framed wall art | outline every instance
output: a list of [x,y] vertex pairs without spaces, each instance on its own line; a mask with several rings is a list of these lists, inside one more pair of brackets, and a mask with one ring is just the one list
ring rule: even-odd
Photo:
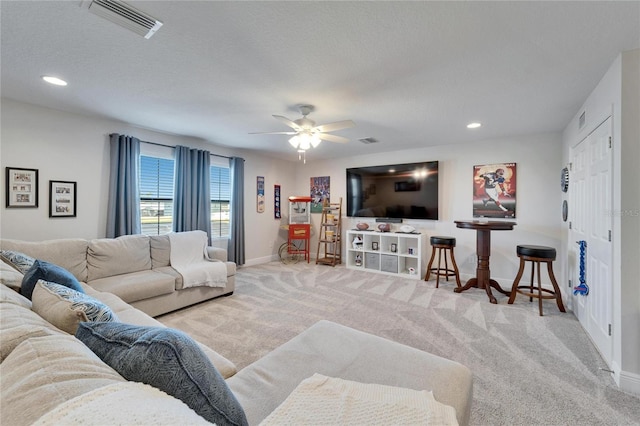
[[76,203],[77,199],[76,182],[62,181],[56,181],[50,180],[49,213],[49,218],[64,217],[76,217]]
[[322,177],[310,177],[310,195],[312,199],[311,206],[311,213],[322,213],[323,208],[323,204],[328,204],[330,201],[330,176],[326,176]]
[[277,184],[275,185],[274,186],[274,218],[277,219],[281,219],[281,186]]
[[38,208],[38,169],[30,169],[10,167],[6,167],[6,208]]
[[500,218],[516,218],[516,163],[500,163],[498,164],[478,165],[474,166],[473,185],[473,217]]
[[265,210],[265,178],[262,176],[257,176],[257,212],[262,214]]

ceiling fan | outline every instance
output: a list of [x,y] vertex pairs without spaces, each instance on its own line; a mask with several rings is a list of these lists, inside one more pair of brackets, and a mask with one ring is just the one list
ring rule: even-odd
[[288,142],[295,148],[304,151],[312,147],[317,147],[322,140],[339,143],[346,143],[350,140],[340,136],[329,134],[331,132],[356,126],[352,120],[345,120],[316,126],[315,122],[307,117],[315,108],[311,105],[298,105],[298,108],[303,117],[295,120],[291,120],[283,116],[277,115],[272,116],[293,129],[295,131],[279,132],[258,132],[249,134],[275,134],[292,135]]

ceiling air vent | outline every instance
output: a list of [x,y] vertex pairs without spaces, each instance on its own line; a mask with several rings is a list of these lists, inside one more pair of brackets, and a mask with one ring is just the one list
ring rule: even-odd
[[163,23],[143,12],[121,1],[115,0],[93,0],[89,6],[89,11],[101,17],[130,30],[148,39],[163,25]]
[[376,139],[372,137],[366,137],[368,138],[363,138],[358,140],[364,144],[369,144],[376,143],[380,142]]

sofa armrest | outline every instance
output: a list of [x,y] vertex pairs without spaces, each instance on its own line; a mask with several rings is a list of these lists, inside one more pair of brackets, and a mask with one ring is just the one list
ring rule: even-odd
[[209,246],[206,247],[207,253],[210,259],[214,259],[226,262],[228,259],[226,250],[221,248]]

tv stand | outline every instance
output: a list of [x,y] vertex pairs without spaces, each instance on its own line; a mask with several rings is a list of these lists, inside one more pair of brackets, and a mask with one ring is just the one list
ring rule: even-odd
[[426,235],[418,233],[404,233],[348,230],[346,242],[347,251],[346,264],[347,268],[398,276],[415,279],[423,279],[425,272],[425,259],[423,254]]

